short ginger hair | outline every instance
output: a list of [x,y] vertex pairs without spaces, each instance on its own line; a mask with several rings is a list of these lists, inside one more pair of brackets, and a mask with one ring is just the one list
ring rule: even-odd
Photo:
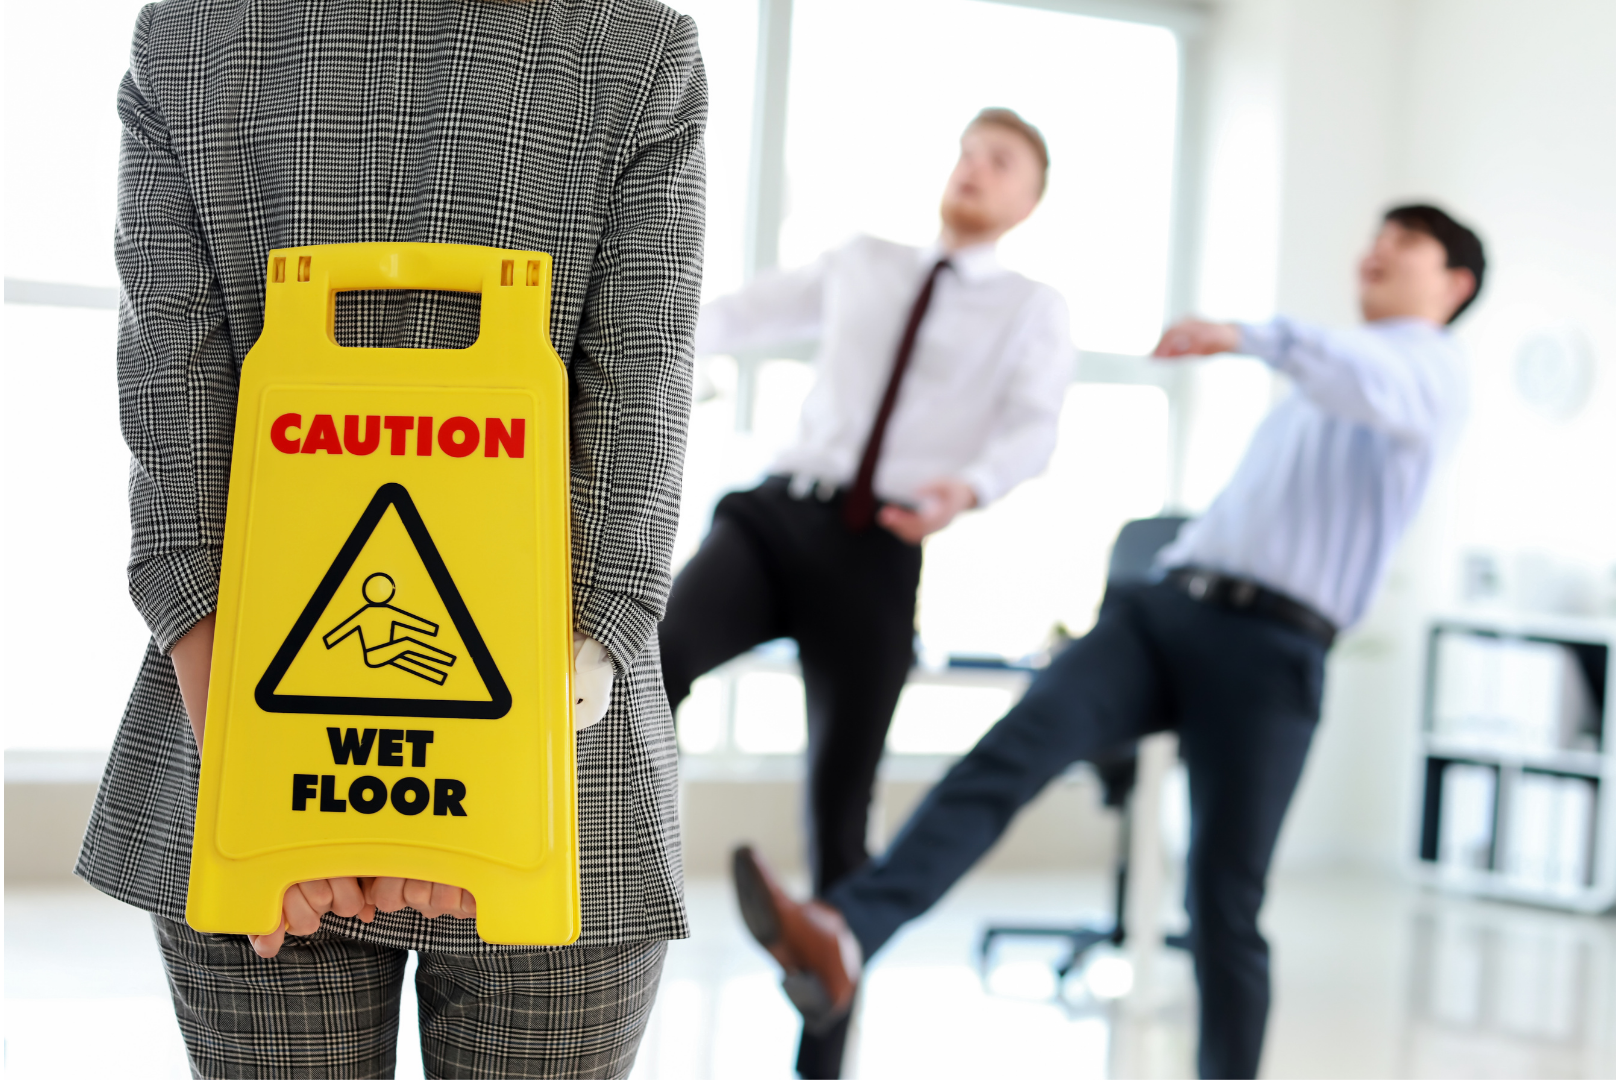
[[989,124],[1009,130],[1019,135],[1033,148],[1041,166],[1039,192],[1040,196],[1046,191],[1050,159],[1047,144],[1041,132],[1012,109],[1001,107],[988,107],[981,110],[967,126],[967,130],[978,125]]

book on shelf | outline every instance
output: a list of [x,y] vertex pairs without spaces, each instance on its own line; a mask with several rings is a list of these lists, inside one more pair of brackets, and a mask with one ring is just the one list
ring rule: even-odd
[[1431,728],[1435,735],[1467,744],[1507,748],[1525,752],[1551,752],[1598,749],[1599,706],[1573,648],[1559,643],[1490,636],[1450,630],[1437,634]]
[[1437,860],[1440,865],[1458,870],[1485,871],[1493,868],[1494,828],[1499,771],[1491,766],[1454,762],[1442,769],[1439,810]]
[[1430,956],[1420,1012],[1448,1028],[1469,1028],[1522,1037],[1560,1041],[1576,1039],[1583,1024],[1586,994],[1582,992],[1588,946],[1576,931],[1563,926],[1493,925],[1451,912],[1416,924]]
[[1525,771],[1515,780],[1507,806],[1501,858],[1503,873],[1513,881],[1535,887],[1564,891],[1579,889],[1591,884],[1596,795],[1594,782],[1586,778]]

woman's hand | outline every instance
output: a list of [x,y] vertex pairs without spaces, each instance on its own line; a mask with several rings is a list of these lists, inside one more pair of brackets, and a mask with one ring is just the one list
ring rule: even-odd
[[467,890],[445,884],[395,877],[378,877],[369,880],[365,890],[365,899],[378,911],[391,913],[410,907],[429,919],[445,915],[458,919],[475,917],[476,907],[474,896]]
[[170,650],[170,659],[174,667],[184,706],[200,756],[203,742],[216,618],[216,613],[209,613],[196,623]]
[[394,877],[360,878],[324,878],[302,882],[286,890],[281,923],[270,935],[247,935],[254,951],[263,958],[273,958],[281,948],[286,935],[307,936],[319,929],[321,917],[327,911],[343,917],[358,917],[362,922],[371,923],[377,911],[390,912],[411,908],[430,919],[445,915],[459,919],[476,917],[475,899],[469,891],[453,886],[419,880]]
[[614,668],[609,655],[603,645],[575,630],[573,636],[574,658],[574,730],[583,730],[600,721],[605,715],[609,707],[614,677]]
[[[368,924],[378,911],[393,912],[411,907],[429,919],[444,915],[462,919],[476,916],[475,900],[470,892],[457,887],[414,879],[337,877],[303,881],[289,888],[283,898],[281,922],[271,934],[247,936],[256,954],[267,959],[277,955],[287,934],[304,937],[318,931],[323,913],[330,912],[342,917],[357,917]],[[171,653],[188,717],[200,752],[203,739],[215,617],[210,613],[176,644]],[[598,711],[603,715],[611,684],[609,674],[595,694],[602,699]]]
[[287,933],[299,936],[311,935],[319,928],[322,914],[329,912],[345,917],[357,917],[368,924],[374,917],[377,907],[367,899],[364,883],[359,878],[343,877],[310,880],[293,885],[284,895],[281,921],[275,931],[266,935],[248,935],[250,944],[258,955],[266,959],[274,957],[280,949]]

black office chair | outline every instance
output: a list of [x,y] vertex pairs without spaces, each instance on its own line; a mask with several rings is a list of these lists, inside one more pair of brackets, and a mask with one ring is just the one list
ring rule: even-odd
[[[995,941],[1002,938],[1064,938],[1070,947],[1056,966],[1057,979],[1064,981],[1091,948],[1104,942],[1120,947],[1126,940],[1125,916],[1131,835],[1131,796],[1137,777],[1137,748],[1130,748],[1124,755],[1091,763],[1101,783],[1103,806],[1118,810],[1119,828],[1114,868],[1113,914],[1109,922],[1062,926],[995,925],[984,930],[979,947],[979,964],[985,973]],[[1179,515],[1133,520],[1124,525],[1114,543],[1107,574],[1107,597],[1115,587],[1148,582],[1157,554],[1173,540],[1188,519]],[[1188,935],[1167,935],[1166,945],[1188,950]]]

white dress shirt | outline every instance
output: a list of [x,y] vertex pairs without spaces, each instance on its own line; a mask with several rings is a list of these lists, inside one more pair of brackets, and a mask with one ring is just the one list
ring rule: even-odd
[[1158,560],[1165,568],[1192,565],[1249,578],[1309,605],[1343,629],[1358,622],[1374,597],[1395,544],[1418,509],[1438,455],[1455,439],[1467,406],[1468,383],[1463,354],[1446,330],[1422,319],[1388,319],[1345,331],[1330,331],[1282,318],[1265,325],[1242,326],[1240,352],[1260,357],[1295,381],[1295,389],[1259,426],[1232,480],[1203,516],[1188,526]]
[[[990,244],[954,252],[939,275],[889,422],[873,487],[879,499],[913,504],[919,486],[946,476],[965,480],[984,506],[1044,469],[1055,447],[1058,415],[1075,362],[1066,305],[1056,290],[1001,267]],[[903,329],[928,272],[943,253],[939,248],[921,249],[865,237],[854,240],[799,271],[763,273],[739,291],[703,306],[696,334],[697,355],[731,352],[817,339],[817,379],[804,404],[795,439],[776,460],[771,471],[843,485],[852,483],[892,369]]]

